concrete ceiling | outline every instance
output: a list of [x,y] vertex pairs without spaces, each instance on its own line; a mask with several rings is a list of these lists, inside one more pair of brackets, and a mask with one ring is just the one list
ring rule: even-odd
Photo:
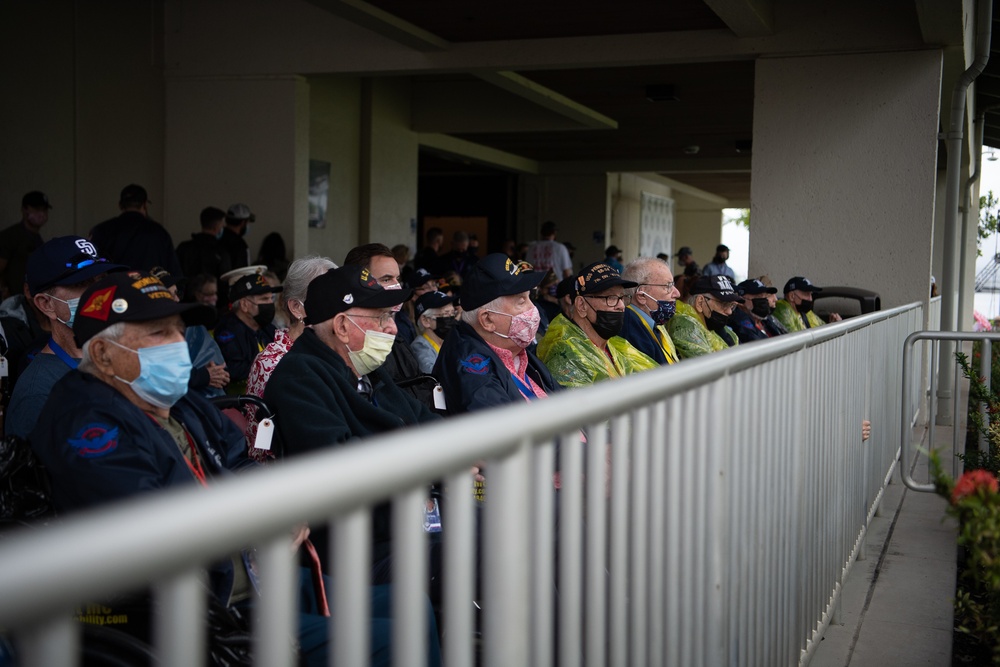
[[[451,141],[468,142],[525,160],[542,173],[655,172],[729,200],[733,206],[749,206],[755,59],[762,56],[803,55],[909,49],[961,45],[965,19],[960,4],[926,0],[674,0],[618,0],[614,3],[558,0],[437,0],[428,3],[403,0],[309,0],[312,4],[422,53],[422,66],[411,59],[372,60],[371,74],[408,75],[414,82],[414,130]],[[1000,62],[996,60],[996,77],[981,86],[980,95],[994,94],[1000,104]],[[652,101],[653,86],[666,87],[668,100]]]

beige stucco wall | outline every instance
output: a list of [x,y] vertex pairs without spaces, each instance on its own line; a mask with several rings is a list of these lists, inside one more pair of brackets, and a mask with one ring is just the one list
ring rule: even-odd
[[[722,211],[723,205],[715,201],[709,201],[699,197],[678,191],[675,195],[675,211],[674,254],[681,246],[688,246],[693,250],[695,261],[701,268],[713,258],[716,248],[721,242],[723,216]],[[681,267],[675,256],[672,261],[672,267],[676,272]]]
[[778,285],[792,275],[805,275],[818,284],[846,284],[880,291],[884,308],[927,299],[931,266],[941,65],[941,51],[929,51],[759,60],[756,65],[750,275],[769,273]]
[[361,86],[360,79],[351,77],[310,77],[310,129],[309,158],[331,163],[326,228],[308,230],[309,253],[327,256],[340,265],[349,248],[358,245],[358,227],[360,192],[360,175],[358,169],[360,156]]
[[237,202],[247,203],[256,215],[256,222],[251,224],[247,238],[252,260],[256,257],[262,239],[273,230],[282,233],[290,257],[297,251],[293,244],[307,224],[307,156],[304,152],[303,132],[308,136],[308,86],[300,76],[190,79],[172,79],[167,82],[166,147],[166,217],[176,241],[198,229],[198,213],[209,204],[224,209]]
[[403,79],[366,79],[361,84],[361,137],[359,231],[359,243],[378,242],[391,247],[396,244],[416,245],[416,226],[418,171],[418,138],[410,124],[410,81]]
[[[623,265],[639,257],[642,211],[641,205],[643,192],[671,199],[674,191],[667,185],[636,174],[621,173],[608,175],[608,195],[611,201],[611,233],[607,245],[615,244],[623,252]],[[676,208],[675,210],[675,228],[676,226]]]
[[19,219],[21,195],[36,188],[47,193],[53,206],[43,238],[75,233],[85,235],[94,224],[117,214],[117,203],[121,187],[133,182],[145,185],[153,202],[151,216],[163,219],[163,160],[162,14],[158,3],[83,3],[68,0],[5,3],[0,28],[0,85],[6,94],[0,112],[0,224],[7,225]]
[[[610,228],[610,199],[608,195],[608,175],[603,173],[584,175],[555,175],[539,177],[537,181],[538,220],[540,224],[548,220],[554,220],[558,226],[557,240],[575,245],[574,264],[576,269],[603,258],[605,249],[610,243],[608,239]],[[537,227],[525,240],[530,242],[539,238]],[[604,241],[595,241],[593,237],[596,232],[604,233]]]

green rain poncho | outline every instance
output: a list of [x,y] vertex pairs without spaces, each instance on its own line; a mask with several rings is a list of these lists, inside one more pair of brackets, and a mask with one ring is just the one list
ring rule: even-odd
[[[729,347],[723,339],[718,334],[707,329],[702,319],[693,306],[678,300],[674,317],[668,322],[668,330],[681,359],[693,358],[725,349]],[[725,332],[733,341],[737,340],[735,333],[727,326]]]
[[[775,310],[773,315],[786,329],[790,333],[801,331],[807,329],[801,317],[796,308],[791,303],[784,299],[777,301]],[[825,323],[813,312],[809,311],[806,315],[811,328],[821,326]]]
[[575,387],[586,386],[598,381],[622,376],[641,371],[657,368],[658,364],[620,337],[612,337],[608,342],[608,347],[614,360],[614,365],[606,354],[591,342],[581,328],[560,314],[551,322],[545,335],[537,349],[538,356],[546,365],[555,380],[564,387]]

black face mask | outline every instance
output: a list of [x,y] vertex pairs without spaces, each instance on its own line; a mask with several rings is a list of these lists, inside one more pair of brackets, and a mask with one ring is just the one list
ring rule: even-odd
[[812,299],[807,301],[802,301],[796,306],[797,310],[800,314],[805,314],[813,310],[813,303]]
[[456,324],[456,317],[452,316],[453,317],[435,317],[435,324],[434,333],[443,340],[446,337],[448,333]]
[[752,308],[751,312],[755,315],[761,318],[766,318],[774,311],[770,306],[767,298],[754,298],[752,301]]
[[254,321],[262,328],[268,326],[273,321],[275,314],[275,308],[274,304],[258,304],[258,313],[253,316]]
[[596,318],[592,325],[596,333],[602,338],[606,340],[611,338],[619,334],[622,328],[624,321],[624,312],[614,311],[596,311]]
[[722,330],[726,325],[727,327],[729,317],[722,313],[713,310],[708,319],[707,317],[706,323],[709,329],[716,331]]

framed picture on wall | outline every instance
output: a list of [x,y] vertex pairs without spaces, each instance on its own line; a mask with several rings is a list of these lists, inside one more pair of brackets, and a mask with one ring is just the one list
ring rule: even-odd
[[326,219],[328,207],[328,197],[330,182],[331,163],[326,161],[310,160],[309,179],[309,228],[324,228],[326,224]]

